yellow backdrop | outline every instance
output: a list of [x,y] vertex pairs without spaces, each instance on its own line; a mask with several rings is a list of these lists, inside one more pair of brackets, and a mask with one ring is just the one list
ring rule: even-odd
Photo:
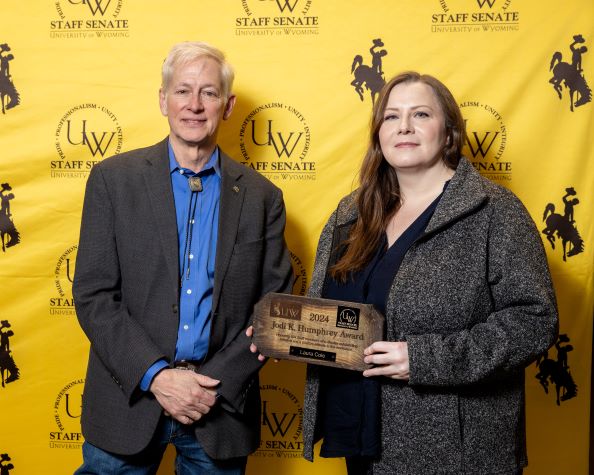
[[[594,82],[594,4],[589,0],[431,0],[413,2],[404,0],[352,2],[321,0],[179,0],[171,3],[153,0],[3,0],[0,22],[0,171],[1,201],[0,300],[2,385],[0,389],[0,468],[13,474],[71,473],[81,461],[80,407],[88,344],[75,319],[71,289],[85,180],[92,164],[115,153],[151,144],[166,136],[167,125],[158,108],[159,68],[171,45],[182,40],[205,40],[223,49],[236,70],[237,107],[221,134],[223,148],[241,162],[264,173],[284,190],[288,214],[287,237],[297,278],[295,293],[306,291],[319,231],[340,197],[356,187],[356,172],[364,151],[372,101],[383,80],[406,68],[429,73],[441,78],[456,95],[468,124],[467,156],[484,175],[513,190],[523,200],[541,231],[552,272],[560,309],[560,339],[544,359],[526,370],[529,466],[527,474],[588,474],[588,459],[593,289],[594,112],[591,89]],[[342,462],[319,459],[312,465],[300,459],[304,367],[299,364],[283,362],[265,367],[262,380],[263,411],[261,448],[248,462],[248,474],[343,473]],[[169,456],[160,473],[173,473]]]

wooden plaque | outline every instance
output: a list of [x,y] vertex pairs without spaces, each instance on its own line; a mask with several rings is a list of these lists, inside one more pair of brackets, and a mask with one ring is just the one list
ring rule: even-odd
[[254,341],[260,353],[268,357],[278,358],[361,371],[371,367],[363,362],[363,350],[372,343],[384,339],[384,316],[370,304],[361,304],[345,301],[306,297],[275,293],[269,293],[260,300],[254,310]]

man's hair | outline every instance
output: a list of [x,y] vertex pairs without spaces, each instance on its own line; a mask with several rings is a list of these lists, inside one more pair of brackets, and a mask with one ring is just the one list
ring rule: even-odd
[[224,53],[218,49],[204,42],[191,42],[187,41],[174,45],[165,60],[162,67],[162,90],[166,92],[175,69],[180,66],[201,58],[209,58],[215,61],[220,66],[222,94],[225,100],[230,96],[234,78],[234,72],[230,64],[226,61]]

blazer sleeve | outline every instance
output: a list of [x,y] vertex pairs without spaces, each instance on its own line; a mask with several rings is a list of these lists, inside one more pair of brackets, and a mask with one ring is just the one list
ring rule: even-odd
[[[254,318],[251,314],[247,323],[230,343],[220,350],[202,366],[201,373],[221,381],[219,392],[223,399],[222,404],[225,409],[242,413],[244,408],[248,391],[255,381],[254,376],[263,365],[258,359],[257,355],[250,352],[251,339],[245,335],[245,331]],[[261,297],[270,292],[291,293],[293,282],[293,273],[289,255],[284,238],[284,232],[286,220],[285,207],[280,189],[276,189],[276,193],[268,212],[264,237],[264,250],[262,255],[261,292],[252,303],[252,307]],[[223,292],[234,292],[233,288],[223,284]]]
[[493,207],[487,248],[487,292],[491,295],[479,295],[476,299],[490,299],[493,310],[484,321],[464,330],[445,335],[427,334],[405,336],[408,343],[410,370],[409,384],[446,386],[472,384],[495,379],[512,371],[517,371],[527,366],[552,345],[558,333],[558,318],[555,295],[542,242],[533,221],[521,202],[513,195],[498,196],[497,202]]
[[91,171],[87,182],[82,215],[80,236],[73,287],[73,293],[78,320],[91,343],[91,350],[99,359],[110,374],[113,380],[130,400],[144,373],[150,365],[166,355],[159,351],[146,332],[128,312],[122,300],[120,263],[118,256],[114,226],[115,222],[115,211],[101,167],[96,165]]

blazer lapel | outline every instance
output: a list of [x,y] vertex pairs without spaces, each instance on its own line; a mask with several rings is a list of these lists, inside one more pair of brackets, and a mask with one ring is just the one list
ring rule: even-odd
[[145,158],[147,165],[144,170],[144,175],[151,207],[156,224],[158,236],[161,242],[168,270],[174,278],[174,282],[178,283],[179,277],[178,240],[175,207],[168,163],[168,143],[166,139],[148,150]]
[[243,172],[240,165],[236,163],[229,157],[220,150],[221,180],[221,196],[219,218],[218,238],[215,265],[215,277],[213,293],[213,301],[212,305],[213,311],[217,307],[223,280],[227,270],[236,241],[241,212],[245,194],[245,188],[242,184],[241,179]]

